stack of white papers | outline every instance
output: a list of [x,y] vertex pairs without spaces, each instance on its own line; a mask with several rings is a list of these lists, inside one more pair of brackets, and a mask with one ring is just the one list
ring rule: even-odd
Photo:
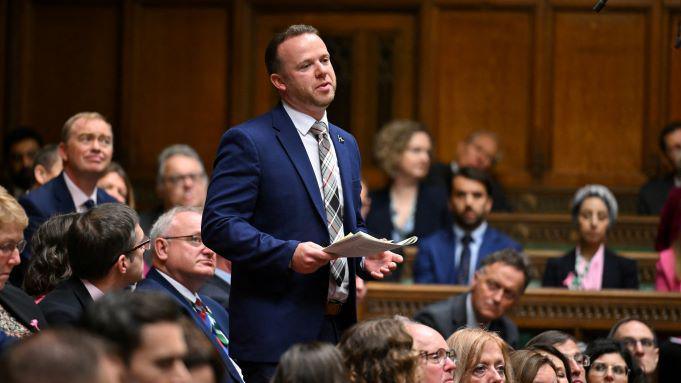
[[396,243],[392,241],[384,239],[378,239],[370,235],[363,232],[356,233],[347,235],[341,239],[323,249],[326,252],[341,257],[362,257],[374,255],[381,252],[394,250],[402,247],[411,245],[417,242],[418,238],[413,236],[402,241]]

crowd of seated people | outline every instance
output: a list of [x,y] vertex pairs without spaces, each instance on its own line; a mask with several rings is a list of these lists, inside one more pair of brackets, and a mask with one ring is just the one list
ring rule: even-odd
[[[203,244],[201,234],[202,205],[205,201],[208,176],[198,153],[186,145],[171,145],[159,154],[156,190],[160,202],[154,209],[137,214],[133,187],[124,169],[113,161],[113,133],[110,125],[98,112],[77,113],[66,121],[59,144],[41,147],[40,138],[23,132],[28,160],[8,171],[16,196],[0,188],[0,381],[7,382],[192,382],[245,382],[241,367],[229,354],[229,296],[231,264]],[[273,382],[537,382],[666,382],[673,370],[672,351],[662,356],[660,349],[679,347],[672,338],[660,344],[652,328],[635,318],[626,318],[614,325],[608,338],[582,344],[570,335],[555,330],[542,333],[522,347],[517,326],[505,315],[517,304],[531,280],[530,266],[520,244],[488,223],[500,189],[488,171],[497,159],[497,136],[487,132],[472,135],[460,144],[457,159],[448,168],[447,185],[432,181],[431,137],[423,125],[408,121],[394,121],[383,128],[377,139],[376,157],[390,178],[389,187],[364,195],[367,228],[377,236],[399,240],[411,235],[422,236],[414,263],[414,283],[467,284],[470,291],[424,308],[411,319],[402,317],[364,320],[344,333],[338,345],[315,342],[295,344],[280,358]],[[620,256],[605,245],[608,231],[617,220],[618,203],[609,189],[601,185],[587,185],[576,191],[570,209],[579,239],[573,251],[548,261],[541,285],[575,290],[638,289],[637,262]],[[656,284],[660,291],[680,291],[681,240],[676,240],[661,253]],[[57,351],[63,355],[63,375],[52,377]],[[21,372],[29,365],[34,367],[29,375]]]

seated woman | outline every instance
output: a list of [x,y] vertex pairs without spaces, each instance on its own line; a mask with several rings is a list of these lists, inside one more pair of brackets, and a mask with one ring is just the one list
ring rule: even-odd
[[557,383],[557,376],[556,367],[552,361],[547,357],[537,352],[529,350],[519,350],[511,352],[510,357],[513,367],[515,383]]
[[668,292],[681,292],[681,238],[677,236],[671,247],[660,252],[659,259],[656,264],[656,270],[655,287],[657,291]]
[[467,383],[507,383],[514,382],[514,373],[509,354],[510,348],[496,333],[477,328],[463,328],[451,335],[447,341],[447,345],[456,352],[458,359],[457,367],[454,373],[454,382]]
[[20,252],[25,248],[26,242],[23,238],[23,232],[28,224],[28,218],[20,205],[4,188],[0,187],[0,349],[15,339],[21,338],[38,331],[47,324],[41,311],[30,296],[21,290],[7,283],[10,273],[14,267],[20,263]]
[[391,318],[381,318],[364,321],[356,324],[344,333],[338,346],[343,355],[344,361],[349,372],[350,382],[355,383],[411,383],[419,381],[419,355],[412,350],[413,340],[405,328],[402,320]]
[[106,193],[115,198],[118,202],[126,204],[135,210],[135,199],[132,184],[125,171],[120,164],[112,161],[106,170],[104,175],[97,181],[97,187],[103,189]]
[[570,383],[572,375],[568,358],[554,347],[550,345],[542,344],[536,344],[531,346],[527,346],[525,349],[536,352],[548,358],[554,364],[557,379],[556,380],[557,383]]
[[572,217],[578,228],[579,240],[577,247],[561,257],[548,260],[542,282],[543,287],[566,287],[572,290],[631,289],[638,289],[639,285],[637,261],[619,256],[605,246],[607,231],[616,222],[618,206],[615,197],[607,187],[600,185],[587,185],[577,191],[572,202]]
[[588,383],[602,383],[606,382],[621,383],[632,383],[639,382],[641,378],[641,370],[635,365],[629,352],[617,341],[610,339],[598,339],[589,344],[585,352],[591,361],[586,370]]
[[284,353],[280,360],[271,383],[315,383],[319,382],[338,383],[349,383],[348,373],[344,366],[342,356],[339,350],[329,343],[315,342],[295,344]]

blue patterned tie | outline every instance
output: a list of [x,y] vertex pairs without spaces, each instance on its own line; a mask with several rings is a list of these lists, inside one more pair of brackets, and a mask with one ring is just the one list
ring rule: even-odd
[[461,239],[462,249],[460,256],[459,266],[458,271],[458,276],[457,283],[461,285],[466,285],[468,284],[471,253],[470,244],[474,241],[469,232],[465,234]]

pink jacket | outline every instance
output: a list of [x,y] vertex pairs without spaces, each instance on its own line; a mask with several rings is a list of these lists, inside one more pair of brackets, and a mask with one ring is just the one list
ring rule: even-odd
[[669,248],[660,253],[660,257],[656,265],[656,274],[655,283],[657,291],[676,292],[681,292],[681,281],[677,278],[675,268],[675,258],[673,249]]

